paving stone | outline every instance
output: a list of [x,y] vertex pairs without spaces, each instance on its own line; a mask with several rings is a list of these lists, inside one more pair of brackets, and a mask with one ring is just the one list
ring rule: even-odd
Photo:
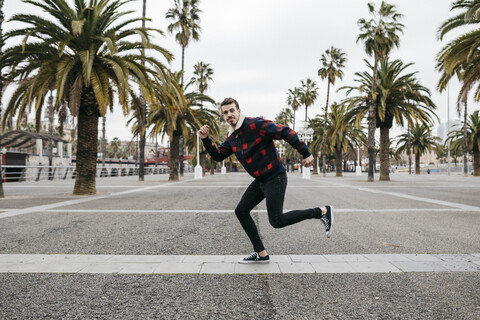
[[236,264],[235,265],[235,273],[238,274],[242,274],[263,273],[281,273],[281,272],[277,263],[273,263],[257,264],[259,263],[243,264],[238,263]]
[[417,261],[421,262],[422,261],[427,262],[431,261],[430,262],[440,261],[442,260],[433,255],[429,254],[404,254],[402,255],[413,261]]
[[46,263],[42,264],[34,263],[22,263],[13,265],[8,272],[19,273],[77,273],[89,265],[86,263],[62,263],[64,264],[56,263]]
[[480,260],[480,253],[471,253],[470,256],[473,256],[474,259],[472,260]]
[[237,262],[244,258],[247,255],[226,255],[225,258],[224,262]]
[[411,261],[411,260],[403,255],[399,254],[366,254],[362,255],[365,256],[368,260],[373,261]]
[[291,263],[292,261],[291,257],[288,255],[270,255],[270,262],[281,263]]
[[36,258],[37,255],[25,254],[26,255],[18,254],[10,254],[8,255],[4,255],[0,257],[0,263],[11,262],[19,263],[28,262]]
[[310,263],[296,263],[280,262],[282,263],[278,263],[279,268],[282,273],[315,273],[315,269],[313,267]]
[[202,265],[201,263],[177,263],[174,262],[170,263],[159,263],[154,271],[154,273],[179,274],[177,273],[184,274],[197,274],[200,272]]
[[420,261],[404,262],[400,261],[398,262],[391,262],[392,264],[400,269],[404,272],[430,272],[443,271],[447,271],[449,270],[441,266],[438,262],[424,261]]
[[116,257],[113,255],[79,255],[73,260],[76,262],[96,263],[103,263],[108,261],[114,257]]
[[107,261],[110,262],[126,262],[150,263],[159,262],[157,263],[172,262],[180,262],[186,257],[179,255],[116,255]]
[[438,264],[447,269],[450,271],[456,271],[454,272],[462,271],[475,272],[479,272],[480,270],[480,265],[471,262],[461,261],[446,261],[442,262],[438,262]]
[[314,268],[317,273],[351,273],[355,272],[355,271],[352,266],[345,262],[329,262],[325,263],[322,262],[318,263],[311,263],[312,267]]
[[120,272],[123,267],[120,263],[111,263],[108,262],[104,263],[96,263],[90,264],[83,269],[78,272],[79,273],[85,273],[100,274],[107,273],[105,274],[112,273],[116,273]]
[[188,256],[184,256],[182,262],[188,263],[189,262],[194,262],[198,263],[207,262],[215,262],[219,263],[225,261],[225,256],[221,255],[190,255]]
[[121,270],[117,273],[124,274],[150,274],[154,272],[157,268],[158,267],[158,263],[125,263],[121,264]]
[[207,263],[203,263],[200,272],[202,274],[234,274],[235,270],[235,263],[231,262],[205,262]]
[[462,262],[472,261],[473,259],[471,255],[467,254],[437,254],[435,256],[443,261],[464,261]]
[[330,262],[347,262],[362,261],[367,262],[369,261],[365,256],[356,254],[352,254],[348,255],[325,255],[324,257]]
[[328,262],[328,260],[322,255],[290,255],[292,261],[295,262],[313,263],[324,262]]
[[374,262],[348,262],[348,264],[356,271],[354,272],[365,273],[383,273],[396,272],[400,272],[402,271],[390,263],[389,262],[381,261],[376,261]]

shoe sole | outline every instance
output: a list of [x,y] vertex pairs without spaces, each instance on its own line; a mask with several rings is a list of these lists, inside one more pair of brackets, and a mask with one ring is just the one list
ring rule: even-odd
[[330,229],[327,233],[327,238],[330,238],[331,235],[333,230],[334,218],[334,210],[333,206],[329,206],[330,208],[331,219],[330,224]]
[[241,260],[237,263],[242,264],[265,264],[271,262],[269,261],[245,261]]

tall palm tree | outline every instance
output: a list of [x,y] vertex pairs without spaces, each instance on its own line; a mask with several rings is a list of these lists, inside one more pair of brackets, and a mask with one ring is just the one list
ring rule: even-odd
[[[139,51],[144,49],[170,60],[172,56],[169,52],[149,41],[153,32],[163,34],[160,30],[132,26],[142,19],[136,18],[121,21],[131,11],[123,11],[123,7],[129,0],[92,0],[87,4],[85,0],[76,0],[73,8],[68,0],[52,0],[41,2],[23,0],[49,15],[45,18],[30,14],[16,14],[11,21],[24,23],[28,26],[6,33],[6,39],[24,36],[23,43],[7,49],[0,60],[0,64],[9,68],[8,79],[19,80],[19,85],[13,94],[6,110],[7,114],[23,114],[28,106],[35,105],[36,111],[41,110],[46,93],[50,89],[56,89],[55,110],[59,108],[62,100],[67,100],[72,114],[78,117],[78,131],[76,165],[77,172],[73,194],[96,194],[95,180],[98,138],[98,118],[106,113],[108,108],[112,109],[116,95],[125,115],[129,107],[129,94],[132,83],[136,83],[148,101],[153,98],[153,88],[150,80],[157,71],[165,69],[163,63],[149,55],[144,57]],[[133,36],[139,36],[141,40],[135,41]],[[142,61],[147,62],[146,66],[142,66]]]
[[376,80],[378,63],[387,58],[390,52],[394,47],[398,47],[400,41],[398,33],[403,33],[404,25],[397,21],[403,17],[397,11],[395,6],[382,1],[382,2],[377,12],[374,3],[368,3],[369,12],[372,17],[370,20],[362,19],[357,20],[360,28],[360,33],[357,38],[357,44],[360,40],[364,45],[364,49],[366,53],[374,58],[373,73],[371,84],[371,90],[368,96],[368,103],[369,107],[368,116],[368,152],[369,156],[368,181],[374,181],[375,143],[375,131],[376,127],[375,120]]
[[[390,142],[389,131],[392,127],[394,122],[403,127],[407,123],[413,126],[414,121],[419,121],[431,125],[433,124],[434,110],[436,106],[430,98],[430,93],[428,89],[420,84],[415,76],[416,72],[406,72],[406,69],[413,64],[405,64],[400,60],[388,61],[390,60],[382,60],[377,72],[376,99],[374,102],[376,106],[376,127],[380,128],[380,180],[390,180],[389,174],[390,152]],[[342,102],[348,105],[351,113],[355,116],[357,124],[360,124],[369,110],[367,102],[365,98],[368,94],[371,87],[372,77],[371,72],[374,67],[366,61],[367,66],[371,70],[360,73],[356,73],[357,80],[354,80],[360,84],[358,87],[344,87],[340,89],[347,89],[347,96],[352,90],[356,90],[360,95],[346,99]]]
[[193,81],[197,84],[199,92],[203,94],[208,90],[209,86],[209,82],[213,81],[213,77],[214,72],[213,68],[211,68],[209,64],[206,64],[202,62],[198,62],[198,63],[194,65],[194,77],[192,77],[192,81]]
[[275,123],[290,127],[290,126],[293,121],[293,115],[292,110],[288,108],[284,108],[279,112],[275,118]]
[[166,18],[174,21],[168,26],[168,31],[171,33],[177,31],[175,38],[180,45],[182,49],[181,71],[182,73],[181,80],[181,84],[183,87],[184,79],[184,65],[185,49],[189,44],[191,39],[198,41],[199,39],[201,28],[199,24],[201,10],[198,8],[199,0],[174,0],[174,7],[168,10],[166,14]]
[[[457,76],[462,83],[457,102],[457,111],[460,116],[463,103],[464,115],[464,136],[466,139],[467,123],[467,101],[469,92],[474,90],[474,101],[480,101],[480,55],[479,50],[480,30],[478,26],[480,22],[480,0],[474,0],[469,1],[461,0],[456,0],[451,7],[451,11],[459,10],[460,13],[444,22],[440,27],[438,31],[439,40],[442,40],[447,33],[458,28],[464,28],[471,25],[475,27],[475,29],[466,33],[451,41],[440,51],[437,57],[437,68],[441,73],[438,87],[441,92],[445,90],[452,77]],[[464,174],[467,175],[467,141],[463,141],[464,169]]]
[[[181,79],[181,73],[169,74],[168,72],[163,78],[159,78],[155,83],[154,87],[156,96],[156,101],[151,107],[148,117],[148,123],[154,125],[150,135],[161,134],[163,138],[166,134],[170,140],[170,154],[169,162],[170,172],[169,181],[177,181],[179,178],[179,147],[180,135],[188,136],[188,134],[200,128],[202,121],[206,121],[204,115],[212,112],[206,108],[199,114],[200,104],[204,102],[215,103],[212,99],[195,91],[185,93],[180,83]],[[217,131],[216,122],[210,119],[212,133]],[[194,82],[190,82],[185,87],[186,90]]]
[[308,77],[305,81],[301,80],[300,95],[300,100],[303,105],[304,103],[305,109],[305,125],[307,125],[308,119],[307,111],[308,113],[308,107],[312,105],[318,97],[319,92],[318,94],[319,89],[317,86],[316,82],[312,80]]
[[[325,121],[324,122],[325,116],[318,115],[314,118],[309,120],[308,127],[313,130],[313,134],[312,141],[308,146],[310,151],[314,157],[314,163],[313,170],[312,174],[318,174],[318,170],[317,166],[318,160],[318,155],[322,147],[323,139],[326,128]],[[326,161],[325,159],[321,161]],[[323,168],[323,162],[322,165]]]
[[[343,69],[347,60],[346,55],[341,49],[336,48],[332,46],[330,49],[327,49],[320,59],[322,66],[318,71],[318,75],[323,79],[327,79],[327,95],[325,109],[324,114],[326,119],[328,115],[329,94],[330,90],[330,85],[334,85],[337,78],[341,80],[343,76]],[[326,171],[326,136],[324,135],[322,143],[322,172],[325,177]],[[324,132],[326,131],[326,127],[325,127]],[[324,122],[324,126],[327,124]]]
[[474,176],[480,176],[480,115],[478,110],[470,115],[467,121],[467,125],[462,127],[467,127],[466,136],[463,128],[459,128],[456,130],[450,132],[446,142],[449,141],[452,143],[450,145],[454,153],[462,149],[463,145],[463,141],[467,141],[467,150],[473,152],[473,158]]
[[293,112],[293,130],[295,130],[296,114],[295,115],[296,112],[299,108],[301,104],[300,97],[300,90],[297,86],[293,89],[289,89],[287,93],[287,104],[292,108]]
[[118,159],[119,153],[122,145],[120,140],[118,137],[114,137],[110,143],[110,145],[109,143],[111,155],[114,159]]
[[335,103],[331,105],[331,113],[329,113],[327,121],[328,123],[324,136],[328,136],[328,143],[330,151],[335,153],[335,158],[336,176],[342,176],[342,164],[343,152],[347,152],[349,147],[352,149],[357,148],[366,142],[366,138],[362,127],[357,127],[350,115],[347,111],[347,107],[344,105],[339,105]]
[[421,155],[428,151],[430,152],[436,149],[436,147],[441,139],[432,135],[429,127],[424,124],[420,124],[416,123],[409,134],[406,133],[402,134],[397,137],[397,152],[401,153],[406,152],[409,148],[409,141],[415,157],[415,174],[420,174],[420,161]]

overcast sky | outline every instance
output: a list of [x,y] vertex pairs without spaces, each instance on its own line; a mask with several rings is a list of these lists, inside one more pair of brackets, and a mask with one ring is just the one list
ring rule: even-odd
[[[207,63],[214,69],[214,81],[207,93],[218,102],[229,96],[236,98],[244,114],[248,116],[262,116],[273,120],[278,112],[286,106],[287,90],[300,85],[300,81],[310,78],[317,82],[320,92],[319,98],[308,110],[309,118],[320,114],[325,105],[327,84],[318,77],[317,72],[321,65],[319,61],[322,54],[332,45],[343,50],[348,55],[343,81],[337,83],[331,92],[330,102],[339,101],[345,97],[343,92],[336,93],[337,88],[344,85],[353,85],[354,73],[366,70],[364,59],[373,60],[365,54],[362,43],[355,43],[359,32],[357,21],[361,18],[370,18],[366,0],[319,1],[315,0],[245,0],[241,1],[227,0],[204,0],[200,2],[202,31],[198,42],[193,42],[186,48],[185,61],[186,77],[191,77],[194,64],[200,61]],[[401,38],[400,48],[391,52],[391,58],[400,59],[407,63],[415,63],[407,70],[416,72],[422,84],[431,90],[433,100],[438,106],[437,114],[444,123],[447,118],[447,92],[441,94],[435,89],[439,76],[435,69],[435,57],[446,41],[453,37],[448,37],[443,43],[437,40],[436,32],[441,23],[451,16],[449,0],[397,0],[388,2],[397,5],[398,11],[404,15],[402,22],[405,26],[405,31]],[[169,22],[165,18],[166,11],[173,6],[173,0],[147,0],[147,17],[153,20],[146,25],[165,31],[167,36],[157,38],[156,43],[170,50],[176,58],[171,64],[173,71],[181,68],[181,51],[173,36],[165,30]],[[113,114],[107,114],[107,138],[131,139],[130,129],[126,127],[126,120],[118,107]],[[32,7],[15,0],[5,0],[4,9],[7,21],[16,12],[33,12]],[[458,83],[450,85],[450,120],[457,119],[455,104],[459,87]],[[142,4],[140,0],[129,4],[127,8],[136,10],[141,17]],[[304,120],[305,109],[301,108],[297,113],[297,120]],[[469,110],[478,110],[478,104],[469,103]],[[9,29],[15,25],[5,23],[4,28]],[[393,133],[401,131],[396,127]],[[381,1],[374,1],[378,6]]]

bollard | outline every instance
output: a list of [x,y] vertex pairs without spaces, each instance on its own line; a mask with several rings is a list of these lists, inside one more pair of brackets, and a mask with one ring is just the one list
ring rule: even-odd
[[302,178],[305,179],[310,180],[311,176],[310,178],[310,167],[303,167],[303,169]]

